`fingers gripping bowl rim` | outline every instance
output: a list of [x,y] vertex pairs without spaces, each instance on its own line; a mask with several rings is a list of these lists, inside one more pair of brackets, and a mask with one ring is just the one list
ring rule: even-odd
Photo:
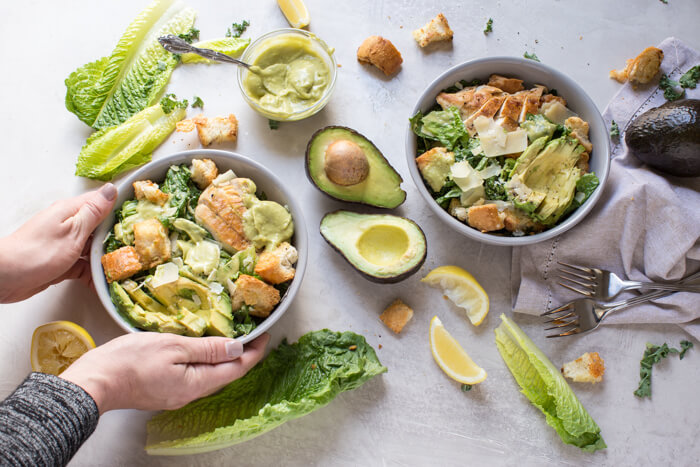
[[[240,154],[222,150],[202,149],[179,152],[159,159],[148,164],[124,178],[117,186],[118,192],[114,210],[118,209],[124,201],[135,197],[132,185],[134,181],[149,179],[158,182],[163,180],[168,169],[172,165],[188,163],[195,158],[208,158],[214,161],[221,172],[231,169],[239,176],[251,178],[259,189],[265,192],[270,199],[288,207],[294,223],[294,233],[291,242],[298,251],[295,277],[280,302],[270,315],[249,334],[235,339],[246,344],[271,328],[289,308],[301,285],[306,267],[308,251],[308,236],[305,222],[299,205],[279,178],[264,166]],[[110,297],[109,288],[102,269],[101,258],[104,252],[102,242],[115,223],[115,215],[114,211],[100,225],[95,232],[95,239],[90,250],[90,263],[93,280],[100,301],[117,324],[127,332],[147,332],[131,325],[117,310]]]
[[438,218],[456,231],[467,237],[483,243],[506,246],[515,246],[533,244],[553,238],[572,228],[589,213],[602,195],[610,168],[610,144],[609,135],[604,121],[594,102],[574,80],[553,68],[535,61],[516,57],[488,57],[459,64],[442,73],[425,88],[407,119],[420,110],[426,112],[434,105],[436,96],[444,89],[463,79],[487,78],[492,74],[499,74],[524,80],[528,84],[542,84],[552,89],[557,89],[558,93],[567,100],[568,106],[590,125],[590,139],[594,148],[589,163],[591,172],[595,172],[600,182],[598,187],[586,202],[569,216],[566,220],[544,232],[520,237],[506,237],[481,232],[456,219],[436,203],[427,188],[415,161],[417,142],[410,125],[406,121],[406,137],[405,141],[406,155],[410,174],[420,194]]

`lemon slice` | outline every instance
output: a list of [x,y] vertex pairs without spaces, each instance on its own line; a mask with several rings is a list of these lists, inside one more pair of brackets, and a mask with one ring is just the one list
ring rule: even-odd
[[84,328],[70,321],[55,321],[40,326],[34,331],[31,344],[31,364],[33,371],[58,375],[71,365],[77,359],[89,350],[95,348],[94,340]]
[[468,317],[474,326],[481,324],[488,313],[489,309],[489,300],[488,296],[482,287],[470,273],[459,267],[455,266],[442,266],[433,270],[425,277],[421,281],[433,287],[440,288],[447,297],[456,305],[464,309]]
[[302,0],[278,0],[278,4],[283,13],[290,25],[294,28],[301,28],[306,26],[309,24],[310,20],[309,14],[305,4]]
[[437,316],[434,316],[430,323],[430,342],[432,354],[436,362],[443,371],[451,378],[463,384],[467,384],[471,385],[479,383],[485,380],[487,376],[486,371],[475,364],[470,357],[455,339],[451,336]]

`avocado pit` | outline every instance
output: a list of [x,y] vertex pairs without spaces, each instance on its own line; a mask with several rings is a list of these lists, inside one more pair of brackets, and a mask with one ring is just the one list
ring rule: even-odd
[[344,139],[340,139],[328,145],[325,152],[324,169],[328,178],[335,184],[343,186],[349,186],[358,184],[365,180],[369,173],[369,162],[367,156],[359,145],[351,141]]

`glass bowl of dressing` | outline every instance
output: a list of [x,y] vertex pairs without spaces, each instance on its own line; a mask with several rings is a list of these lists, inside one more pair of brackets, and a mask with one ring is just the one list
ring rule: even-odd
[[303,119],[315,114],[327,104],[335,85],[337,73],[337,66],[333,50],[322,40],[313,34],[299,29],[286,28],[272,31],[260,37],[247,47],[241,60],[252,65],[249,69],[238,67],[238,84],[247,103],[260,114],[271,120],[284,121],[294,121]]

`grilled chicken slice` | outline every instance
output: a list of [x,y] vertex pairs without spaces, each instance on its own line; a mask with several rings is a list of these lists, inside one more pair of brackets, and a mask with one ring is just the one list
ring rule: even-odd
[[243,199],[245,195],[254,194],[256,187],[250,179],[238,178],[228,183],[219,185],[211,184],[201,195],[195,213],[195,218],[213,235],[215,239],[222,243],[225,250],[232,252],[243,250],[249,247],[250,243],[244,234],[243,219],[246,209]]
[[526,91],[526,95],[524,101],[522,110],[518,121],[521,122],[525,120],[528,114],[537,114],[540,107],[540,100],[544,92],[548,89],[542,86],[536,85],[532,90]]
[[488,85],[498,88],[502,90],[507,93],[511,93],[512,94],[524,90],[523,84],[523,80],[515,78],[509,78],[495,74],[494,74],[489,77]]
[[458,107],[461,115],[463,119],[467,119],[482,108],[493,97],[502,95],[503,91],[495,87],[483,85],[484,86],[472,87],[466,88],[456,93],[442,93],[437,96],[436,100],[440,106],[444,109],[454,106]]
[[469,116],[464,123],[467,130],[472,136],[476,133],[474,126],[474,120],[481,116],[488,118],[493,118],[500,109],[506,97],[501,95],[495,96],[485,102],[479,110]]

